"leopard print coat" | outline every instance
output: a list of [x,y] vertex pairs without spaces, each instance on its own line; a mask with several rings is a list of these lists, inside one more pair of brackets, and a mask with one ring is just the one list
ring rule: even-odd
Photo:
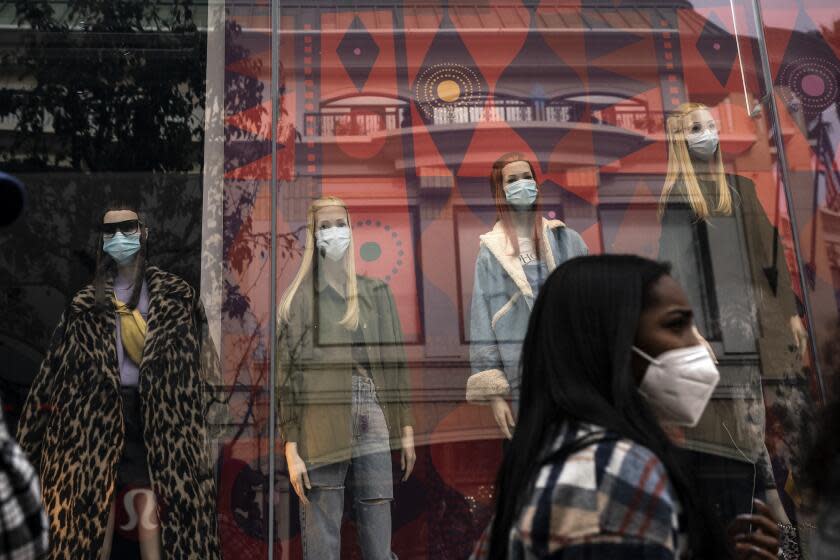
[[[125,443],[115,336],[116,313],[96,307],[93,285],[80,290],[63,314],[24,407],[17,438],[40,472],[44,503],[50,519],[51,542],[49,559],[98,559],[115,493],[116,470]],[[167,558],[212,560],[220,557],[215,511],[216,493],[209,447],[208,416],[219,403],[212,400],[210,391],[218,376],[218,362],[207,332],[205,315],[195,290],[179,277],[150,266],[145,273],[149,294],[148,330],[140,371],[139,392],[141,396],[145,443],[152,487],[159,501],[163,557]]]

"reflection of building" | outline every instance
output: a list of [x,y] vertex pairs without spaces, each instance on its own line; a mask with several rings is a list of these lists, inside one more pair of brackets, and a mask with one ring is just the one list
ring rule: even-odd
[[107,29],[97,8],[71,6],[71,2],[48,2],[48,11],[26,11],[8,5],[0,9],[0,54],[4,63],[0,88],[0,169],[16,174],[27,184],[30,198],[25,218],[3,233],[15,239],[15,243],[4,243],[0,264],[4,314],[0,318],[0,361],[3,365],[4,400],[12,420],[39,365],[50,334],[73,293],[91,278],[94,266],[94,224],[106,199],[112,196],[144,201],[155,236],[158,263],[197,283],[199,262],[183,256],[194,254],[201,237],[176,234],[192,227],[200,215],[202,124],[206,54],[201,48],[200,31],[176,31],[165,9],[160,11],[157,24],[148,23],[144,30],[134,26],[129,16],[117,17],[108,24],[121,30]]
[[[347,2],[281,2],[280,57],[272,66],[269,3],[227,2],[227,25],[215,26],[202,7],[193,11],[194,30],[161,32],[140,25],[127,32],[101,31],[77,21],[61,32],[35,31],[1,13],[0,49],[32,58],[55,97],[36,98],[34,78],[16,80],[27,61],[5,66],[0,103],[0,158],[5,169],[35,155],[25,179],[38,187],[30,222],[17,243],[0,251],[4,311],[0,324],[0,360],[20,384],[33,377],[51,329],[71,292],[90,275],[90,255],[47,244],[58,237],[71,246],[90,247],[89,216],[102,194],[122,190],[140,195],[154,208],[157,261],[198,283],[200,238],[215,256],[223,300],[213,307],[210,319],[220,325],[226,380],[237,381],[234,412],[249,425],[231,454],[263,472],[267,469],[271,339],[268,328],[271,289],[279,296],[299,265],[299,232],[310,200],[321,193],[339,194],[352,206],[359,271],[388,280],[398,298],[419,415],[418,443],[447,442],[433,450],[435,464],[451,488],[491,486],[496,429],[483,409],[463,405],[468,359],[468,317],[478,236],[489,229],[496,216],[486,183],[490,165],[503,152],[517,149],[541,165],[545,209],[583,234],[593,251],[657,254],[656,204],[665,169],[663,115],[688,97],[716,106],[728,165],[755,180],[770,220],[788,227],[774,170],[776,153],[766,115],[747,116],[760,91],[754,38],[734,35],[729,6],[697,6],[688,2],[650,2],[643,7],[559,6],[552,2],[466,3],[436,3],[379,2],[352,9]],[[825,176],[814,182],[815,114],[832,115],[822,98],[836,90],[836,55],[796,12],[797,30],[766,29],[776,84],[795,92],[780,99],[800,104],[802,123],[782,104],[783,126],[801,235],[800,253],[816,281],[810,292],[821,344],[835,336],[840,280],[840,220]],[[94,116],[99,106],[115,108],[115,84],[121,84],[138,123],[192,124],[190,133],[155,133],[119,122],[112,139],[93,145],[101,129],[95,120],[81,144],[73,127],[57,127],[53,113],[69,104],[72,115]],[[732,322],[711,337],[725,367],[754,371],[759,357]],[[3,159],[21,134],[18,117],[6,113],[9,99],[34,99],[37,142],[26,145],[13,162]],[[736,266],[724,247],[698,246],[695,258],[723,274]],[[272,139],[270,104],[272,70],[281,86],[280,129]],[[272,213],[278,218],[278,279],[274,287],[268,259]],[[271,140],[278,146],[278,208],[271,208]],[[138,60],[152,61],[134,82],[121,76]],[[260,536],[268,505],[247,517]],[[185,70],[207,91],[184,90]],[[716,322],[720,315],[712,305],[701,311],[701,321]],[[177,115],[169,103],[174,92],[177,101],[195,103]],[[734,293],[708,293],[707,302],[737,297]],[[50,2],[62,22],[68,2]],[[837,145],[837,123],[832,121],[827,146]],[[750,29],[749,14],[738,12],[740,30]],[[833,153],[822,164],[837,173]],[[85,149],[77,161],[68,146]],[[475,454],[493,458],[477,466]],[[533,19],[527,5],[540,5]],[[744,100],[743,70],[750,101]]]
[[[537,122],[556,123],[579,122],[592,98],[586,95],[548,101],[495,96],[484,96],[471,105],[451,108],[441,107],[434,109],[431,120],[432,126],[502,122],[507,124]],[[324,103],[321,113],[305,113],[303,117],[315,119],[315,133],[323,139],[345,136],[366,137],[391,132],[409,126],[409,102],[371,96],[354,96]],[[644,103],[633,99],[615,98],[605,95],[598,97],[597,101],[603,104],[617,103],[604,109],[591,112],[593,122],[636,131],[642,133],[661,131],[663,127],[663,114],[651,112]]]
[[[294,180],[282,187],[279,212],[289,227],[301,223],[307,200],[321,192],[341,195],[359,215],[365,243],[375,242],[377,226],[402,215],[400,239],[412,241],[414,252],[398,268],[360,260],[363,269],[391,278],[401,307],[417,309],[402,316],[419,343],[408,348],[424,390],[418,397],[425,407],[445,409],[463,400],[463,381],[468,358],[468,313],[478,235],[490,229],[495,213],[486,182],[492,161],[506,151],[519,150],[541,165],[545,209],[582,233],[594,251],[633,252],[656,256],[659,230],[655,207],[665,172],[664,113],[690,97],[715,106],[728,163],[740,172],[758,174],[764,190],[775,189],[766,124],[747,115],[731,22],[672,5],[655,9],[615,8],[586,11],[546,5],[529,22],[529,10],[512,7],[451,7],[445,16],[425,7],[406,12],[400,25],[389,8],[329,12],[316,17],[305,8],[287,10],[290,41],[284,71],[288,119],[302,135],[295,148]],[[733,342],[744,338],[741,326],[730,323],[709,337],[725,357],[727,330],[737,367],[759,360],[754,345]],[[703,263],[737,267],[721,256],[724,249],[705,246],[695,258]],[[756,63],[747,52],[742,74],[754,82]],[[720,312],[710,308],[701,313],[706,323],[720,323]],[[476,433],[425,434],[431,438],[476,438]],[[706,300],[722,302],[728,296],[711,294]],[[488,21],[494,22],[492,34],[483,30]],[[382,260],[390,254],[382,243]],[[405,34],[392,33],[403,24]]]
[[[280,174],[278,214],[280,231],[291,232],[301,225],[308,202],[322,193],[337,194],[349,203],[357,240],[359,269],[387,280],[395,293],[407,339],[418,418],[418,443],[433,443],[434,463],[450,485],[473,497],[493,479],[492,469],[477,468],[472,454],[477,440],[497,437],[499,432],[485,411],[462,404],[468,364],[469,309],[478,236],[489,229],[496,215],[486,182],[491,163],[504,152],[517,150],[541,165],[545,209],[581,232],[594,251],[633,252],[656,257],[659,232],[656,205],[665,172],[664,114],[689,98],[715,106],[728,166],[756,181],[764,207],[774,223],[785,223],[784,213],[776,211],[777,185],[766,115],[750,119],[741,76],[748,82],[749,105],[755,105],[757,64],[749,37],[741,37],[740,61],[728,11],[666,7],[653,8],[556,8],[544,5],[533,20],[527,8],[450,6],[449,10],[375,6],[359,9],[288,7],[282,27],[283,97],[288,113],[281,119],[300,133]],[[739,397],[736,386],[757,377],[759,357],[750,321],[720,321],[719,306],[746,295],[729,289],[717,294],[714,282],[703,284],[710,306],[698,311],[703,322],[720,326],[709,335],[731,383],[718,396]],[[697,247],[693,257],[710,271],[751,283],[732,253],[746,250],[741,243]],[[297,268],[297,257],[281,258],[277,295],[281,294]]]

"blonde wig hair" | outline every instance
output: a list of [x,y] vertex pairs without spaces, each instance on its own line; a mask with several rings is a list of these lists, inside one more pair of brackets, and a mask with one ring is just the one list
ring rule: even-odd
[[[347,217],[347,227],[350,228],[350,220],[346,205],[342,200],[336,197],[329,196],[315,200],[310,206],[307,212],[307,221],[305,247],[300,267],[293,281],[282,297],[279,306],[278,315],[279,321],[288,321],[293,301],[302,286],[309,280],[314,289],[313,270],[317,264],[315,235],[316,227],[316,217],[319,210],[333,206],[343,208]],[[354,330],[358,327],[359,313],[357,282],[354,255],[354,245],[351,227],[350,244],[344,257],[344,265],[346,277],[345,296],[347,303],[347,309],[339,324],[349,330]]]
[[[666,178],[659,202],[658,214],[661,219],[674,185],[681,180],[685,186],[689,204],[698,220],[706,220],[710,214],[709,203],[703,195],[689,152],[683,122],[685,117],[694,111],[709,108],[705,105],[700,103],[684,103],[666,119],[666,132],[668,147],[668,162]],[[717,187],[714,211],[720,214],[727,215],[732,213],[732,198],[726,178],[721,151],[719,146],[714,154],[714,176]]]

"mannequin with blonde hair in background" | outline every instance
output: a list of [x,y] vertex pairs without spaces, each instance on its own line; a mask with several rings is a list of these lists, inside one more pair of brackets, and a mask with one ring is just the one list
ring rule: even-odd
[[681,441],[697,471],[698,479],[709,484],[705,491],[725,520],[750,509],[753,495],[764,493],[776,519],[788,520],[779,497],[765,441],[765,408],[762,388],[768,379],[787,380],[800,375],[807,337],[799,315],[781,240],[760,204],[754,183],[746,177],[726,173],[720,147],[717,122],[707,106],[697,103],[685,103],[667,118],[668,168],[657,211],[662,224],[659,259],[671,263],[674,278],[685,286],[698,318],[707,317],[700,325],[706,346],[714,356],[710,342],[725,328],[738,331],[759,356],[758,365],[744,365],[739,357],[730,361],[721,354],[721,386],[697,426],[675,436]]
[[278,404],[281,430],[291,486],[299,498],[303,556],[310,560],[339,559],[345,486],[351,491],[362,558],[378,560],[396,558],[391,549],[391,504],[393,497],[391,450],[401,450],[402,481],[409,478],[416,460],[410,400],[409,373],[406,365],[400,321],[390,288],[383,281],[356,274],[350,217],[346,205],[339,198],[327,197],[314,201],[308,210],[305,246],[300,268],[281,300],[278,311]]

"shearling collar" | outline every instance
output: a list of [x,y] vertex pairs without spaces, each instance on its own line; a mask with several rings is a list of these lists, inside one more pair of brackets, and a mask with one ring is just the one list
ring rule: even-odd
[[[480,242],[488,248],[522,293],[530,298],[535,297],[525,274],[522,264],[511,246],[501,221],[497,221],[493,229],[489,232],[480,236]],[[550,231],[559,227],[566,227],[561,220],[550,220],[542,218],[543,223],[541,244],[541,251],[549,272],[553,271],[557,265],[549,240]]]

